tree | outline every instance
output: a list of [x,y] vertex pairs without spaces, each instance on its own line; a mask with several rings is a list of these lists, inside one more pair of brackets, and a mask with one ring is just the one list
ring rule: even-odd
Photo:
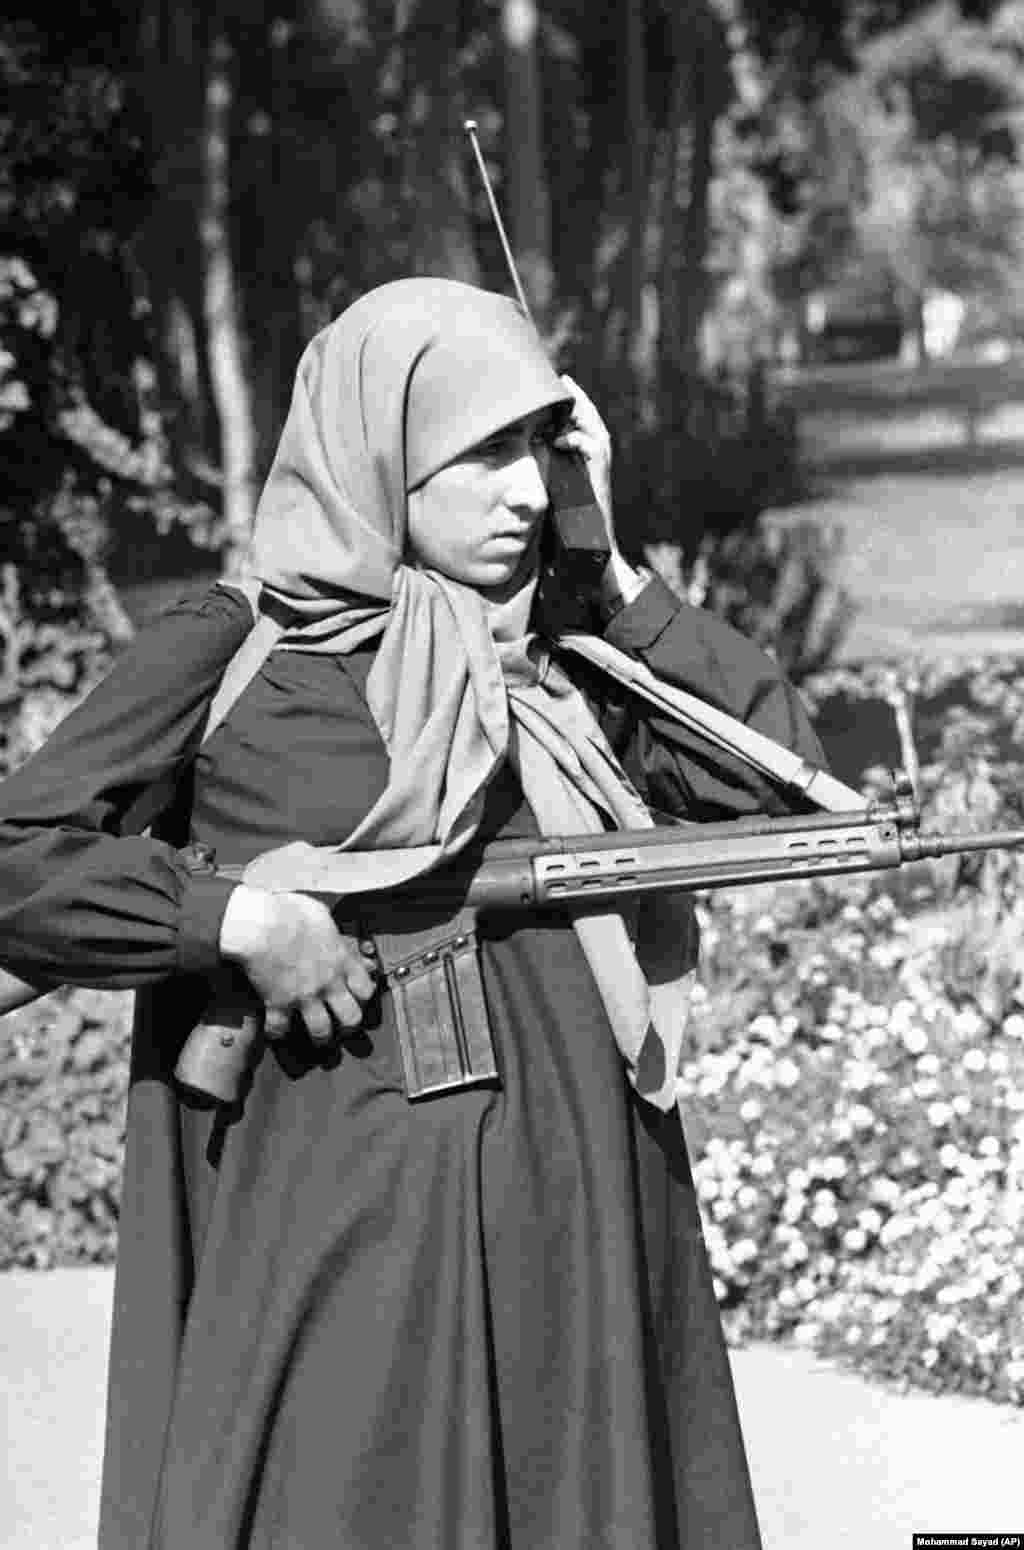
[[1003,306],[1020,302],[1020,271],[1024,253],[1024,183],[1020,163],[1020,129],[1024,107],[1020,51],[985,24],[963,21],[944,0],[904,27],[864,47],[858,93],[862,144],[867,165],[868,194],[856,225],[863,253],[891,274],[917,317],[928,288],[947,288]]
[[930,288],[950,288],[1002,310],[1019,308],[1022,190],[1020,171],[1022,29],[1018,5],[976,6],[969,21],[952,3],[917,5],[894,3],[853,12],[844,31],[844,57],[801,67],[801,51],[770,63],[771,86],[759,124],[760,168],[786,229],[774,276],[782,299],[794,304],[812,288],[845,281],[897,292],[911,318],[920,316],[922,298]]

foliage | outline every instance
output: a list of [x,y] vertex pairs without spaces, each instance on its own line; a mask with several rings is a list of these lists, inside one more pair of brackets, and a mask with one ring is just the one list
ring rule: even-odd
[[790,679],[799,685],[832,661],[852,620],[854,606],[848,592],[834,580],[841,544],[841,533],[812,521],[777,523],[765,520],[703,540],[693,574],[704,605],[726,619],[776,657]]
[[155,400],[152,355],[145,322],[146,303],[129,246],[149,185],[139,119],[114,63],[90,55],[82,38],[65,59],[53,38],[27,20],[0,23],[0,81],[12,109],[0,122],[0,205],[6,214],[0,273],[0,530],[5,558],[19,568],[20,606],[42,625],[75,619],[119,642],[132,630],[107,576],[106,561],[113,539],[146,517],[162,531],[180,521],[200,544],[215,541],[214,512],[178,489],[170,466],[162,416]]
[[19,766],[44,741],[78,700],[98,681],[110,662],[106,636],[81,624],[76,607],[68,605],[62,593],[53,591],[42,604],[38,596],[30,617],[23,604],[19,570],[9,562],[0,570],[0,777]]
[[947,0],[918,8],[882,32],[869,28],[851,43],[851,68],[819,80],[813,94],[801,95],[784,69],[775,81],[764,121],[767,131],[761,159],[788,225],[775,256],[777,283],[790,298],[805,294],[809,286],[849,283],[870,289],[887,285],[910,315],[928,289],[947,288],[972,301],[1017,316],[1021,307],[1020,272],[1024,241],[1024,183],[1021,171],[1022,84],[1020,28],[1009,25],[1009,5],[987,20],[968,20]]
[[[921,864],[896,876],[764,889],[713,899],[704,908],[704,972],[686,1081],[697,1177],[723,1315],[734,1339],[787,1337],[870,1371],[934,1389],[956,1389],[1024,1403],[1024,1325],[1019,1314],[1024,1265],[1024,920],[1019,902],[1024,861],[1007,853],[978,863]],[[948,715],[938,754],[920,772],[925,810],[943,830],[1021,823],[1019,761],[994,761],[1024,730],[1024,680],[1016,663],[980,665],[966,685],[966,701]],[[925,688],[938,696],[950,688],[951,669],[935,667]],[[810,697],[836,690],[834,672],[806,686]]]
[[44,1269],[56,1264],[110,1263],[115,1254],[122,1156],[131,998],[121,994],[63,990],[3,1019],[0,1052],[0,1264]]

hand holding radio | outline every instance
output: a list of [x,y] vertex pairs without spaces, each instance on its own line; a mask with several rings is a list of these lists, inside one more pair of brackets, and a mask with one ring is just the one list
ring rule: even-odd
[[612,509],[611,476],[612,447],[610,433],[594,403],[571,376],[563,374],[560,379],[574,400],[572,418],[568,426],[554,441],[555,449],[578,452],[583,457],[596,503],[602,517],[609,550],[614,553],[618,547],[615,539]]

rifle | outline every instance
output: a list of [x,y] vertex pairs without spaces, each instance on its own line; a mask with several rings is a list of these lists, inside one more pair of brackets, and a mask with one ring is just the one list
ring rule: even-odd
[[[376,941],[383,978],[393,994],[408,1092],[413,1098],[497,1078],[484,1011],[482,1037],[476,999],[482,993],[468,971],[476,958],[476,916],[491,911],[533,912],[566,905],[604,907],[617,900],[658,892],[684,893],[884,870],[927,859],[1024,845],[1024,828],[954,835],[921,832],[917,803],[907,783],[898,783],[892,797],[857,811],[778,819],[759,817],[696,825],[680,822],[637,831],[492,842],[437,872],[382,893],[342,897],[332,883],[335,855],[312,847],[285,847],[257,859],[258,885],[274,891],[303,891],[347,910],[338,928]],[[187,1039],[174,1073],[184,1088],[233,1104],[260,1037],[262,1009],[241,973],[221,981],[209,1012]],[[422,939],[397,957],[386,932],[406,901],[431,922]],[[208,850],[195,867],[230,880],[243,880],[250,868],[218,867]],[[416,986],[425,994],[431,981],[447,993],[451,1022],[438,1015],[438,996],[416,1002]],[[428,1003],[433,1016],[415,1017]],[[343,858],[347,870],[357,858],[350,853]]]

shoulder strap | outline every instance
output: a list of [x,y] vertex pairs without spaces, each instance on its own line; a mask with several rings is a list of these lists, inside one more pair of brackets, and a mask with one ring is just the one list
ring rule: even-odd
[[249,684],[256,675],[286,629],[286,622],[267,613],[260,613],[249,633],[228,664],[211,704],[200,746],[204,744],[224,719]]
[[[259,587],[251,583],[222,580],[215,585],[243,593],[253,613],[254,622],[247,635],[228,663],[212,701],[200,743],[201,747],[221,723],[254,677],[288,626],[287,617],[275,609],[261,611]],[[179,766],[143,790],[122,818],[120,832],[125,835],[143,833],[168,809],[179,787],[183,770]]]
[[556,644],[583,657],[657,707],[662,712],[719,747],[735,755],[784,786],[810,799],[824,810],[839,812],[863,810],[864,796],[808,762],[788,748],[687,692],[666,683],[641,662],[594,635],[568,633],[559,635]]

